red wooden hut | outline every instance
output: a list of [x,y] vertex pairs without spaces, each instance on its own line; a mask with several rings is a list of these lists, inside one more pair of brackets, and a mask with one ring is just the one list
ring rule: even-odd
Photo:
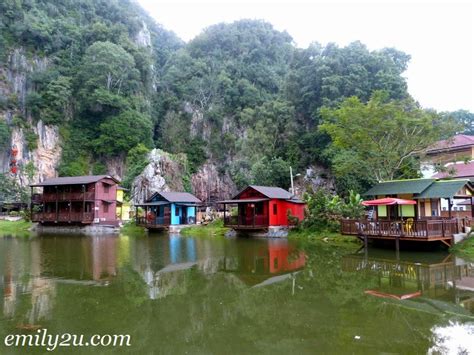
[[[48,179],[41,183],[30,185],[32,189],[31,201],[32,211],[32,221],[44,224],[88,224],[117,225],[118,221],[116,215],[116,205],[117,187],[118,181],[112,177],[107,175],[91,176],[63,177]],[[33,188],[41,188],[43,193],[34,193]]]
[[[284,189],[277,187],[258,186],[250,185],[240,192],[230,200],[219,201],[224,207],[224,225],[232,228],[236,230],[263,230],[272,227],[287,227],[291,225],[288,215],[294,216],[300,220],[304,218],[305,203]],[[228,205],[231,207],[229,210]]]

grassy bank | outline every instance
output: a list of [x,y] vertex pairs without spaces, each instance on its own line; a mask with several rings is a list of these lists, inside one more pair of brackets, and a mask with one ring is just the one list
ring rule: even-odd
[[466,257],[472,259],[474,259],[474,237],[472,234],[469,238],[459,243],[454,245],[450,250],[450,251],[455,253],[462,257]]
[[29,229],[31,228],[32,224],[31,222],[28,222],[24,220],[16,221],[12,221],[0,220],[0,234],[3,235],[28,235]]
[[223,220],[217,220],[212,222],[207,225],[195,226],[189,227],[182,229],[180,233],[183,235],[192,236],[224,236],[229,229],[223,226]]
[[289,238],[295,238],[307,240],[312,241],[318,241],[325,242],[333,244],[360,244],[360,241],[356,238],[352,236],[345,236],[335,232],[321,231],[317,231],[309,229],[297,229],[295,230],[291,230],[289,234]]
[[121,228],[120,233],[129,236],[143,236],[147,233],[144,227],[138,226],[133,222],[128,222]]

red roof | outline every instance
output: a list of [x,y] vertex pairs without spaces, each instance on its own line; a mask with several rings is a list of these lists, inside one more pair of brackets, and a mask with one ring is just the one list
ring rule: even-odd
[[449,150],[453,150],[465,147],[474,146],[474,136],[461,134],[446,140],[442,140],[437,142],[430,147],[427,151],[428,154],[432,154],[441,151]]
[[[432,176],[432,178],[440,179],[448,177],[459,178],[464,178],[473,177],[474,179],[474,161],[470,161],[472,162],[466,163],[461,162],[459,163],[451,164],[447,166],[446,167],[447,171],[445,172],[440,172]],[[450,172],[455,172],[451,175]]]

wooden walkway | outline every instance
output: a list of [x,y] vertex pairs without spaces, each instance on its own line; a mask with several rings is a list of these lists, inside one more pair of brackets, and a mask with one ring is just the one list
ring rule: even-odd
[[448,220],[415,220],[410,222],[398,220],[399,221],[373,221],[361,220],[343,219],[341,222],[341,234],[346,235],[353,235],[358,237],[363,240],[366,236],[369,239],[380,239],[403,240],[427,242],[439,241],[449,246],[452,244],[453,235],[458,233],[458,221],[454,219]]

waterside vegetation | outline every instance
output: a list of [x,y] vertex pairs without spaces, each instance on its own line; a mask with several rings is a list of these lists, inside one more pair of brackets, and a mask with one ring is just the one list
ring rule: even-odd
[[459,243],[454,245],[450,250],[456,254],[457,254],[462,257],[465,257],[469,259],[474,260],[474,237],[471,233],[466,239]]
[[218,219],[213,221],[206,225],[200,225],[189,227],[182,229],[180,233],[183,235],[195,236],[199,237],[200,236],[224,236],[230,229],[225,227],[222,219]]
[[0,220],[0,235],[28,236],[30,230],[32,226],[32,223],[28,221],[22,220],[14,221]]

